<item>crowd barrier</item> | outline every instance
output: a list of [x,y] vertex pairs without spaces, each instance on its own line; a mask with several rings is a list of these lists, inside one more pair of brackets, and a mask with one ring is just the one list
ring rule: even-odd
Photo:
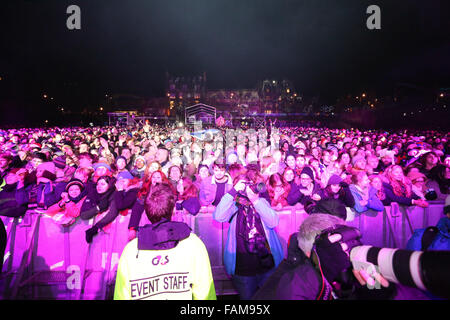
[[[44,299],[97,300],[112,299],[116,272],[120,255],[128,240],[128,223],[131,215],[120,215],[109,225],[97,234],[90,246],[85,240],[85,231],[93,225],[100,217],[85,221],[79,219],[70,227],[63,227],[55,223],[49,216],[29,211],[21,218],[2,217],[7,231],[8,241],[5,252],[3,271],[0,275],[1,299]],[[361,229],[362,243],[380,247],[403,248],[415,229],[435,225],[443,215],[443,203],[431,203],[428,208],[412,207],[404,207],[394,204],[388,207],[382,212],[369,211],[359,215],[350,209],[346,223]],[[185,222],[204,242],[209,254],[217,295],[223,295],[236,293],[223,267],[223,252],[229,224],[216,222],[212,217],[214,206],[203,207],[196,217],[180,211],[174,211],[173,220]],[[301,206],[283,208],[278,211],[279,219],[277,231],[286,254],[288,240],[290,235],[298,230],[301,223],[308,215]],[[149,222],[144,214],[140,226]]]

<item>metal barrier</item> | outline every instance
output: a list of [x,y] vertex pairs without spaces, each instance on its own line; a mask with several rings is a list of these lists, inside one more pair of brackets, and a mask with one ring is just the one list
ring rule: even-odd
[[[0,299],[79,299],[102,300],[112,298],[117,265],[122,251],[128,241],[128,224],[130,215],[120,215],[109,225],[96,236],[90,245],[85,242],[85,232],[99,217],[86,221],[79,219],[68,228],[56,224],[50,217],[30,211],[22,218],[12,218],[2,217],[8,234],[8,241],[5,253],[3,271],[0,275]],[[350,210],[346,224],[357,227],[362,231],[362,243],[380,247],[394,247],[403,248],[415,229],[435,225],[443,215],[443,203],[432,203],[428,208],[410,207],[402,207],[394,204],[381,212],[370,211],[360,214]],[[223,295],[236,293],[223,268],[223,252],[229,224],[216,222],[212,217],[214,206],[202,207],[197,217],[178,211],[174,211],[173,220],[185,222],[204,242],[209,254],[217,295]],[[289,236],[298,230],[301,223],[308,215],[300,205],[293,207],[286,207],[279,211],[279,224],[276,229],[286,254]],[[147,217],[143,215],[140,225],[148,223]]]

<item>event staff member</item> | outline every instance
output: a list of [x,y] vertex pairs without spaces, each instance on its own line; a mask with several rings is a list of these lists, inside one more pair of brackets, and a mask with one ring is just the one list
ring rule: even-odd
[[170,222],[175,204],[175,196],[169,185],[159,184],[152,188],[145,201],[145,211],[151,223],[139,229],[138,236],[126,245],[119,260],[115,285],[114,300],[139,300],[143,299],[174,300],[216,300],[216,295],[208,253],[204,244],[191,230],[184,222]]

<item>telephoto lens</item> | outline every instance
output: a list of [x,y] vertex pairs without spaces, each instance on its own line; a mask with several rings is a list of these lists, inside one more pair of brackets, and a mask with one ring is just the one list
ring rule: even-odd
[[450,251],[416,251],[388,248],[381,248],[364,245],[355,247],[350,251],[350,260],[354,263],[366,263],[375,265],[378,271],[383,277],[389,281],[411,287],[417,288],[430,293],[441,298],[450,299]]

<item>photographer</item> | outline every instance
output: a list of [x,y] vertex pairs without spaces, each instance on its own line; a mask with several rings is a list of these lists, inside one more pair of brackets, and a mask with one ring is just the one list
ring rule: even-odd
[[[349,268],[351,264],[348,254],[357,241],[339,241],[344,239],[327,237],[325,242],[321,234],[326,230],[346,224],[342,219],[331,215],[318,213],[308,216],[301,225],[298,232],[291,235],[288,246],[288,257],[282,261],[277,269],[266,282],[262,288],[254,295],[253,299],[258,300],[330,300],[338,298],[345,299],[358,299],[355,288],[361,290],[366,283],[371,280],[368,276],[352,269],[350,277],[352,288],[348,290],[348,285],[341,280],[341,272]],[[381,292],[384,297],[391,295],[392,288],[381,290],[373,290],[373,297],[377,297]],[[385,288],[389,287],[389,282],[378,274],[374,274],[375,279]],[[363,298],[370,298],[366,294]],[[349,230],[354,229],[343,226]],[[319,241],[323,243],[319,246]]]
[[[417,252],[402,252],[398,255],[391,255],[392,262],[384,254],[384,259],[379,257],[383,249],[366,246],[362,246],[360,239],[361,235],[356,228],[346,226],[344,220],[329,214],[316,213],[309,216],[302,223],[298,232],[291,235],[288,246],[288,255],[259,291],[254,295],[253,299],[258,300],[330,300],[334,299],[349,300],[429,300],[427,296],[412,283],[406,284],[411,276],[406,270],[411,264],[408,259],[410,254],[421,254]],[[373,263],[374,257],[378,257],[378,262],[385,262],[384,265],[379,265],[379,269],[370,270],[366,268],[367,263],[354,266],[355,261],[364,261]],[[390,273],[394,274],[403,281],[396,280]],[[370,253],[361,253],[368,247]],[[396,249],[384,248],[390,252]]]
[[261,190],[256,187],[247,175],[240,175],[235,178],[234,188],[224,195],[213,213],[213,218],[219,222],[230,222],[224,253],[224,262],[226,271],[232,278],[233,283],[242,300],[250,299],[257,290],[270,275],[283,258],[283,251],[275,229],[280,219],[265,198],[260,197]]

